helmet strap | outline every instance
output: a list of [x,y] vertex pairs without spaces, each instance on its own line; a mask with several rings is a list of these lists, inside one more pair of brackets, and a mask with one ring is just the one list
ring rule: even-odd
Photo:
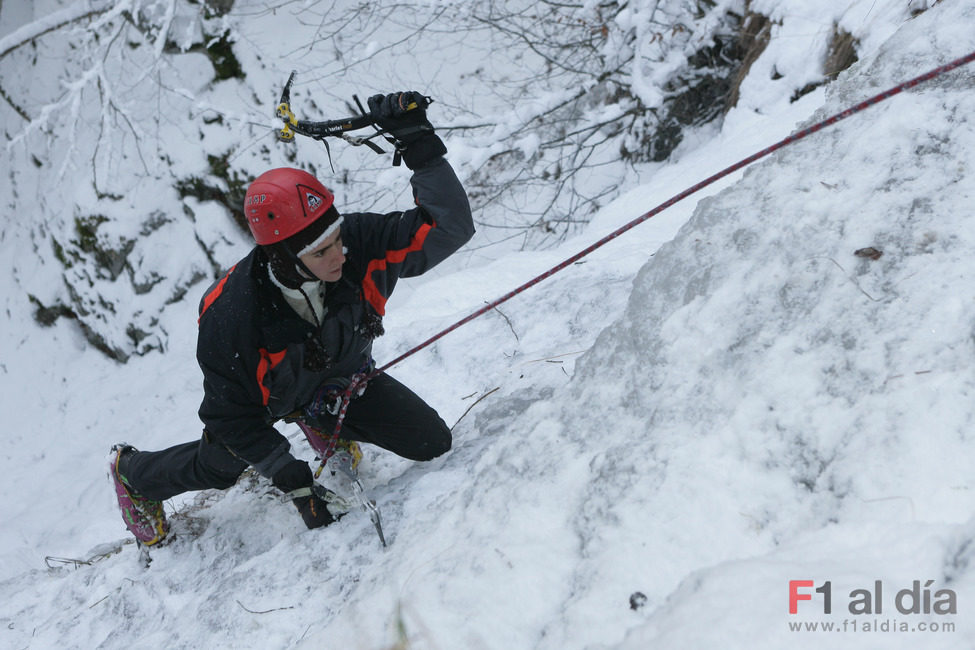
[[298,289],[306,282],[318,281],[318,279],[284,241],[279,243],[263,246],[268,258],[270,270],[277,282],[286,287],[293,289]]

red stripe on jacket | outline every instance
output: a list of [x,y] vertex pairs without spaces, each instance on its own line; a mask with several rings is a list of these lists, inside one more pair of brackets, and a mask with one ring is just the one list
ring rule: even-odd
[[205,296],[198,320],[198,324],[203,314],[216,300],[221,294],[230,275],[235,270],[236,266],[235,264],[212,290]]
[[372,260],[367,267],[363,283],[363,293],[365,298],[371,305],[378,315],[384,315],[387,298],[382,295],[373,278],[373,273],[386,270],[388,264],[394,264],[403,262],[409,253],[421,250],[425,240],[433,226],[425,223],[417,231],[412,238],[408,247],[401,249],[387,251],[385,257]]
[[262,403],[265,407],[268,405],[270,393],[269,389],[264,385],[263,381],[268,371],[277,366],[285,358],[286,350],[275,353],[269,353],[265,348],[259,348],[260,359],[257,368],[256,377],[262,396]]

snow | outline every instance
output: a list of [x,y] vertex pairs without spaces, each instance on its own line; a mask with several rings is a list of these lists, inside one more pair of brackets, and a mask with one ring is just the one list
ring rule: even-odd
[[98,14],[104,11],[95,8],[86,2],[78,2],[60,10],[49,13],[27,23],[20,27],[0,37],[0,55],[5,54],[44,33],[52,30],[61,24],[73,21],[90,13]]
[[[230,490],[185,495],[167,504],[177,536],[142,570],[133,545],[89,565],[45,564],[45,557],[87,558],[125,535],[107,476],[108,448],[121,440],[152,450],[197,437],[201,377],[194,360],[196,295],[160,312],[169,347],[119,365],[92,348],[67,318],[44,330],[33,322],[21,275],[45,264],[16,222],[0,236],[4,277],[0,409],[5,414],[0,503],[0,646],[13,648],[288,647],[410,648],[958,648],[975,646],[975,530],[973,477],[975,231],[970,227],[975,151],[970,65],[869,109],[794,145],[690,198],[390,370],[430,401],[453,427],[454,449],[434,462],[417,464],[366,448],[362,483],[382,509],[389,548],[383,550],[365,513],[353,513],[333,527],[310,532],[264,480],[248,476]],[[833,2],[831,16],[884,38],[829,87],[790,105],[767,76],[758,76],[713,139],[684,144],[680,156],[600,212],[584,232],[555,250],[506,253],[495,259],[465,251],[435,273],[400,284],[375,354],[381,364],[691,185],[789,133],[969,51],[975,6],[944,0],[910,21],[884,3]],[[957,614],[900,613],[894,596],[915,581],[957,593]],[[811,80],[810,54],[780,45],[755,66]],[[825,615],[819,594],[789,615],[789,580],[831,581],[833,611]],[[217,215],[201,203],[192,224],[166,224],[172,242],[215,231]],[[883,583],[883,615],[850,614],[851,592],[874,587]],[[204,263],[196,246],[144,250],[142,256],[172,255],[189,270]],[[800,29],[809,5],[793,1],[776,4],[785,29]],[[246,242],[230,235],[212,255],[224,266],[246,251]],[[296,427],[281,427],[301,457],[313,458]],[[841,632],[792,631],[796,623],[833,623]],[[949,631],[917,631],[919,623],[955,626]],[[390,170],[384,181],[406,183],[405,170]],[[854,254],[868,246],[884,253],[876,260]],[[129,310],[155,309],[121,295]],[[863,631],[888,620],[895,631]]]

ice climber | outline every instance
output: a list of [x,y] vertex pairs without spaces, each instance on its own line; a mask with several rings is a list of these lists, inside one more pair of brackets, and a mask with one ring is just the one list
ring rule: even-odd
[[[446,258],[470,239],[474,231],[467,195],[444,156],[446,149],[427,118],[419,93],[407,92],[373,96],[368,103],[374,122],[396,139],[403,161],[413,172],[411,180],[416,206],[403,212],[339,214],[331,192],[311,174],[295,168],[270,169],[249,184],[243,208],[257,246],[204,294],[200,307],[197,359],[204,375],[204,396],[198,413],[204,425],[202,438],[159,451],[139,451],[125,443],[113,446],[110,472],[126,526],[144,546],[158,545],[170,532],[162,501],[192,490],[231,488],[249,465],[290,497],[308,529],[329,525],[336,517],[318,491],[312,492],[313,474],[307,462],[293,457],[288,440],[273,427],[274,422],[301,420],[309,426],[331,434],[336,420],[335,408],[311,409],[309,404],[330,405],[356,374],[373,371],[372,342],[383,333],[384,306],[399,278],[420,275]],[[438,413],[407,387],[381,372],[349,401],[339,444],[361,457],[356,441],[367,442],[412,460],[431,460],[451,449],[451,433]]]

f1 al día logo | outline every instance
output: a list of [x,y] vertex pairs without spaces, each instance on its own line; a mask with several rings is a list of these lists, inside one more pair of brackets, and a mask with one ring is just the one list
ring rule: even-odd
[[[826,580],[817,586],[816,580],[788,580],[788,609],[790,616],[789,626],[792,631],[829,632],[955,632],[954,618],[958,611],[957,594],[953,589],[942,587],[933,580],[913,580],[910,585],[887,586],[882,580],[875,580],[871,587],[854,588],[848,592],[844,589],[834,589],[832,580]],[[834,615],[834,604],[837,614],[843,614],[843,620],[821,620],[821,615]],[[818,620],[796,620],[808,618],[814,615]]]

